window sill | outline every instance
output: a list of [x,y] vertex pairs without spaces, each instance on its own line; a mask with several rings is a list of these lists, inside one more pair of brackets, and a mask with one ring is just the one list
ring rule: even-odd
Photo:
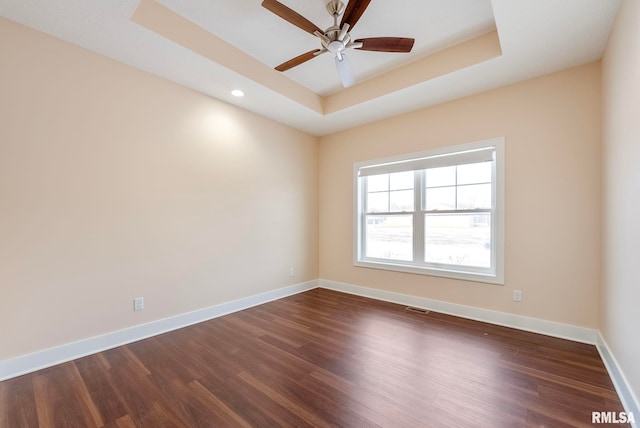
[[469,281],[486,283],[498,285],[504,285],[504,281],[501,275],[478,273],[422,267],[410,265],[404,265],[397,263],[387,263],[376,261],[354,261],[354,266],[359,267],[393,271],[439,277]]

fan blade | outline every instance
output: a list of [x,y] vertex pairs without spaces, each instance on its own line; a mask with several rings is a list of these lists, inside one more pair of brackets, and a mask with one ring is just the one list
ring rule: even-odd
[[336,54],[335,60],[338,73],[343,85],[345,88],[351,86],[355,83],[355,77],[352,68],[349,63],[347,59],[345,54],[342,54],[340,60]]
[[275,67],[276,70],[282,72],[292,68],[312,59],[317,56],[317,54],[322,50],[318,49],[313,50],[298,56]]
[[350,29],[352,29],[366,10],[371,0],[350,0],[347,5],[341,23],[341,27],[346,23],[350,24]]
[[312,34],[316,31],[323,33],[322,29],[321,29],[311,22],[293,10],[279,2],[275,0],[264,0],[261,5],[283,19],[311,34]]
[[412,38],[386,37],[378,37],[376,38],[368,38],[355,40],[355,43],[362,43],[363,46],[355,49],[370,51],[391,52],[411,52],[415,40]]

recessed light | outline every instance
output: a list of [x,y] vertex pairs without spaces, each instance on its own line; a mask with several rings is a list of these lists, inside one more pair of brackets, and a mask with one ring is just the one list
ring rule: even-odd
[[231,94],[236,97],[243,97],[245,95],[243,91],[238,89],[235,89],[231,91]]

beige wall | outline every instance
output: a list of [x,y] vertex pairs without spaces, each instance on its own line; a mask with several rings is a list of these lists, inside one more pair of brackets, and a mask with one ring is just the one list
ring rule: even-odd
[[[305,281],[318,278],[317,167],[318,151],[316,138],[249,113],[0,18],[0,360]],[[143,312],[132,312],[132,298],[144,295],[146,306]],[[297,271],[290,279],[289,266]]]
[[[594,63],[321,138],[320,153],[320,278],[337,281],[592,328],[597,328],[600,246],[600,64]],[[352,166],[354,162],[493,138],[505,136],[506,210],[505,234],[506,238],[505,285],[501,286],[356,267],[352,266],[353,206]],[[513,289],[523,290],[523,303],[512,302]]]
[[620,365],[637,397],[640,392],[640,342],[638,334],[640,323],[640,281],[638,273],[638,264],[640,260],[640,58],[640,3],[636,0],[624,0],[621,7],[603,59],[603,265],[600,325],[601,332]]

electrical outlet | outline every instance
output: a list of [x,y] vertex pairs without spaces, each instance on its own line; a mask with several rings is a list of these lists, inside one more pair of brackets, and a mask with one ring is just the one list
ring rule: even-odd
[[289,276],[292,277],[295,275],[295,272],[293,267],[290,267],[289,270]]
[[522,291],[520,290],[513,290],[513,301],[520,302],[522,301]]
[[134,298],[134,311],[140,311],[144,309],[144,298],[142,297],[137,297],[139,298]]

